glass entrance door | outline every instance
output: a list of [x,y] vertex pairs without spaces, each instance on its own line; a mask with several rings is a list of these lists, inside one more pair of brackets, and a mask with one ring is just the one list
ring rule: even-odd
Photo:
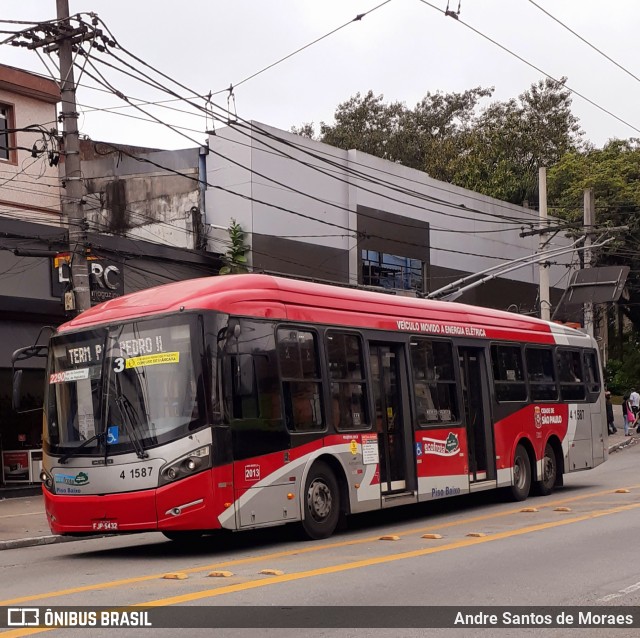
[[376,425],[380,454],[380,481],[382,493],[405,491],[407,487],[406,445],[402,409],[402,401],[399,345],[372,343],[370,347],[370,356]]

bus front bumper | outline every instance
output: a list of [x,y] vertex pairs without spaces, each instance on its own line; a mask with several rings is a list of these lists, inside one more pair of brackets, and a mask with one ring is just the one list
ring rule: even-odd
[[51,531],[55,534],[93,534],[185,530],[212,530],[220,527],[214,503],[211,473],[207,471],[155,489],[126,493],[91,495],[56,495],[43,488],[46,514]]

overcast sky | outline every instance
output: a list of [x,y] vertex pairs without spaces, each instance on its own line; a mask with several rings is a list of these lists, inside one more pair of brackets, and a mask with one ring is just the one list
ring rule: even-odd
[[[362,18],[234,89],[237,115],[284,129],[307,122],[332,121],[336,106],[358,92],[372,91],[412,107],[428,92],[462,91],[476,86],[495,87],[494,100],[515,97],[544,75],[493,44],[469,27],[506,47],[553,77],[568,76],[568,86],[629,124],[624,124],[579,97],[573,97],[573,110],[590,140],[599,147],[612,137],[627,138],[640,135],[640,81],[620,69],[545,14],[529,0],[462,0],[459,22],[443,15],[447,0],[429,0],[440,12],[418,0],[392,0]],[[382,0],[70,0],[71,13],[95,11],[122,45],[143,60],[201,94],[223,90],[382,3]],[[640,3],[636,0],[535,0],[537,4],[639,78],[638,34]],[[194,129],[185,132],[191,139],[174,134],[167,127],[90,109],[122,105],[117,97],[80,86],[77,100],[82,104],[81,131],[95,139],[167,148],[187,147],[204,142],[205,119],[157,108],[152,113],[169,123]],[[45,20],[55,18],[55,0],[3,0],[0,18],[18,20]],[[159,93],[118,73],[99,67],[116,88],[129,96],[149,100],[163,99]],[[0,50],[1,63],[47,73],[36,53],[4,45]],[[227,92],[212,97],[217,104],[227,107]],[[85,75],[79,82],[91,86],[96,84]],[[117,111],[144,117],[130,108]],[[451,0],[449,8],[457,11],[458,0]]]

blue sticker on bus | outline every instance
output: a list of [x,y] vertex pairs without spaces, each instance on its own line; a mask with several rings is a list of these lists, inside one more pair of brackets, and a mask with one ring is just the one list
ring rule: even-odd
[[417,456],[421,456],[422,454],[422,445],[420,442],[416,442],[416,454]]
[[108,427],[107,434],[107,444],[117,444],[119,440],[119,429],[117,425],[113,425]]

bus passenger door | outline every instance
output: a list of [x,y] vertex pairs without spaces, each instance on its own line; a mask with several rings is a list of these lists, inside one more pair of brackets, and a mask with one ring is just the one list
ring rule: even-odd
[[465,427],[466,425],[470,483],[496,479],[495,456],[494,451],[493,430],[491,421],[488,380],[484,348],[458,347],[461,383],[463,396]]
[[415,489],[415,461],[413,455],[413,440],[408,405],[406,363],[402,344],[374,342],[369,344],[374,404],[375,427],[378,434],[380,485],[384,504],[384,496],[397,498]]

